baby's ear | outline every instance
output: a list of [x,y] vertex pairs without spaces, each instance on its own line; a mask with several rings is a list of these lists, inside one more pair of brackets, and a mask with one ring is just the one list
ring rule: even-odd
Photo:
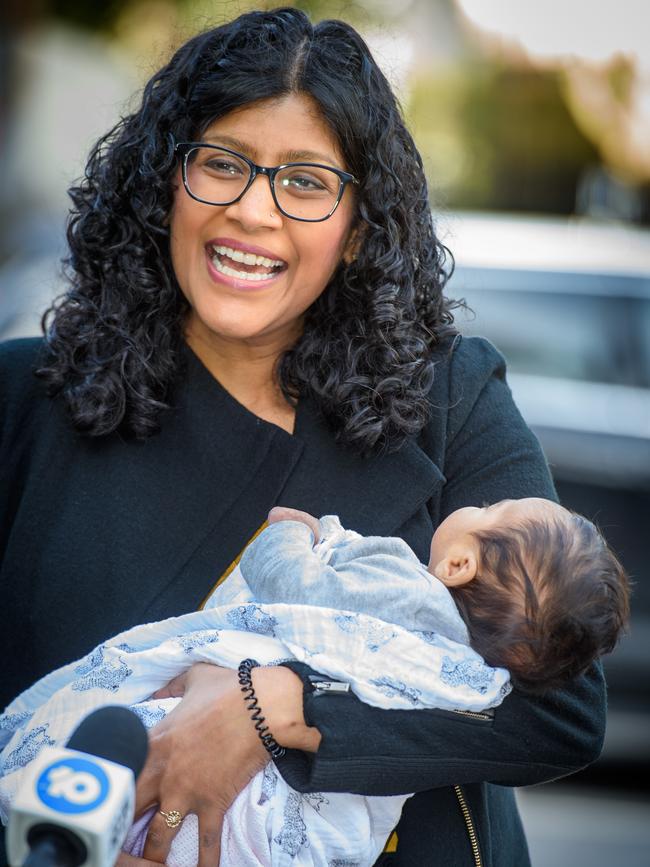
[[478,566],[476,555],[469,547],[456,547],[449,552],[447,556],[431,569],[432,573],[448,587],[458,587],[467,584],[476,577]]

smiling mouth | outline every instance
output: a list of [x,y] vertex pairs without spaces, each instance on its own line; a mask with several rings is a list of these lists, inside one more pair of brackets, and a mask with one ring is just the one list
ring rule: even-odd
[[208,253],[216,270],[229,277],[254,282],[264,280],[276,276],[287,268],[287,263],[282,260],[273,259],[225,246],[208,246]]

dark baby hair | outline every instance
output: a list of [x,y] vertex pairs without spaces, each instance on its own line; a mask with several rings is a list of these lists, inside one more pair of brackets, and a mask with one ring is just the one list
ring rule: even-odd
[[172,268],[167,220],[173,201],[172,183],[178,165],[174,142],[198,140],[209,123],[233,110],[263,100],[298,93],[312,97],[339,144],[348,170],[357,177],[355,226],[359,229],[357,258],[338,267],[325,290],[307,312],[302,338],[278,360],[278,378],[284,394],[293,403],[301,394],[313,397],[339,441],[364,454],[393,450],[424,426],[429,412],[428,394],[433,377],[432,349],[454,333],[452,303],[441,294],[453,264],[434,232],[422,162],[390,87],[358,32],[341,21],[323,21],[314,26],[303,11],[287,8],[267,12],[253,12],[191,38],[145,86],[141,106],[101,138],[91,152],[83,179],[69,191],[73,204],[67,234],[70,250],[67,269],[72,288],[43,317],[50,357],[40,371],[52,394],[62,394],[77,430],[96,436],[117,431],[144,439],[157,430],[181,366],[183,326],[188,310]]
[[565,520],[529,520],[517,526],[473,533],[480,546],[479,569],[476,579],[451,591],[468,628],[471,646],[491,665],[508,668],[514,685],[527,691],[539,693],[558,687],[584,671],[598,656],[612,651],[629,618],[629,581],[623,568],[594,525],[579,515],[568,513]]

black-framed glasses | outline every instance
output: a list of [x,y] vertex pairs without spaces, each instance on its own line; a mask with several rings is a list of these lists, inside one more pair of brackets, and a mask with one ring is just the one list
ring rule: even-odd
[[198,142],[180,142],[175,145],[176,152],[182,159],[182,173],[184,186],[188,194],[197,201],[212,205],[230,205],[240,200],[247,191],[259,173],[267,176],[276,207],[284,215],[292,219],[309,222],[319,222],[328,219],[336,210],[348,183],[358,184],[358,180],[351,174],[340,169],[318,163],[294,162],[272,167],[259,166],[243,155],[224,147]]

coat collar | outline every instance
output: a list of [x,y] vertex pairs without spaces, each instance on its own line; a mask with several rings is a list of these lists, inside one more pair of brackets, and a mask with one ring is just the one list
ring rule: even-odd
[[[280,428],[255,416],[228,393],[190,350],[185,348],[185,373],[179,380],[160,433],[145,446],[148,470],[168,479],[158,504],[176,525],[158,544],[173,547],[162,569],[166,580],[155,577],[157,592],[148,605],[147,616],[156,619],[197,607],[211,586],[224,571],[263,522],[294,468],[303,448],[299,440]],[[144,462],[140,460],[139,479]]]
[[[300,399],[294,435],[255,416],[239,403],[214,379],[196,356],[187,349],[187,370],[161,434],[161,445],[169,457],[170,485],[178,490],[178,518],[184,526],[176,538],[182,542],[174,557],[175,567],[166,570],[168,580],[159,588],[146,613],[152,619],[187,610],[189,597],[197,606],[210,588],[249,541],[275,504],[306,510],[314,515],[337,514],[345,526],[366,535],[392,535],[443,485],[443,474],[414,441],[407,441],[398,452],[373,458],[364,458],[337,444],[313,400]],[[187,462],[177,458],[187,454]],[[174,508],[170,500],[165,508]]]
[[344,526],[366,535],[392,535],[444,484],[444,477],[437,465],[424,453],[414,440],[407,440],[397,452],[369,458],[360,456],[337,444],[324,419],[312,400],[303,398],[300,403],[297,417],[295,435],[302,443],[302,451],[282,491],[280,504],[302,509],[316,515],[337,514]]

